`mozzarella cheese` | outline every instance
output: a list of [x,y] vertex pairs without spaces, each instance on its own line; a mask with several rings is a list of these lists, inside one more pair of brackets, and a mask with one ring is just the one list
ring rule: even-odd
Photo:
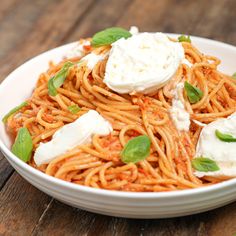
[[185,109],[185,107],[180,98],[179,94],[182,94],[184,86],[184,84],[182,83],[178,83],[180,84],[177,84],[176,88],[173,92],[174,97],[172,100],[172,106],[169,111],[170,113],[170,115],[176,127],[179,131],[187,131],[189,130],[190,122],[190,115]]
[[171,41],[164,33],[139,33],[137,34],[133,34],[132,37],[126,39],[122,38],[113,43],[109,55],[105,72],[104,83],[112,90],[122,94],[127,93],[139,92],[146,93],[152,92],[164,86],[172,77],[176,72],[184,57],[184,50],[181,43]]
[[111,124],[101,116],[98,112],[94,110],[90,110],[90,111],[80,117],[75,121],[69,124],[63,126],[63,127],[56,131],[52,138],[52,140],[46,143],[40,143],[39,147],[35,151],[34,159],[37,166],[48,163],[54,159],[58,156],[63,154],[77,146],[91,142],[91,139],[94,134],[104,135],[108,135],[113,130]]
[[89,46],[90,45],[90,41],[86,40],[85,40],[81,42],[80,42],[77,44],[70,50],[68,52],[66,55],[67,58],[81,57],[84,56],[85,52],[83,47],[85,46]]
[[134,26],[131,26],[129,32],[133,35],[135,35],[139,33],[139,31],[138,27]]
[[98,62],[102,60],[106,57],[106,54],[102,54],[98,55],[94,53],[91,53],[87,55],[80,60],[82,61],[86,61],[87,65],[87,66],[90,70],[94,70],[93,69]]
[[196,149],[196,157],[202,156],[210,159],[216,162],[220,169],[219,171],[205,172],[195,171],[195,175],[199,177],[205,176],[236,176],[236,142],[225,142],[220,140],[216,137],[215,132],[218,129],[220,132],[230,134],[234,137],[236,137],[236,112],[227,118],[222,118],[210,123],[203,128],[200,135]]

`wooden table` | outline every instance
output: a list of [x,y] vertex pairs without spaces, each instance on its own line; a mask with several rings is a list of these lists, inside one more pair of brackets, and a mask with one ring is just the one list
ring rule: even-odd
[[[66,0],[0,0],[0,81],[4,79],[8,73],[30,58],[42,52],[60,45],[77,40],[82,37],[87,37],[104,28],[117,25],[128,28],[132,25],[136,25],[143,31],[153,31],[174,32],[202,36],[222,41],[236,45],[236,0],[214,0],[204,1],[176,0]],[[94,214],[78,209],[70,207],[59,202],[33,187],[15,172],[1,154],[0,156],[0,235],[124,235],[192,235],[219,235],[230,236],[236,233],[236,203],[208,212],[191,216],[169,219],[146,220],[124,219]]]

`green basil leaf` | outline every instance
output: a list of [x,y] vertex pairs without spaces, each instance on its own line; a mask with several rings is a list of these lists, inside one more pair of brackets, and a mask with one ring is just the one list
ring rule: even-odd
[[79,110],[80,112],[80,107],[76,104],[74,105],[68,106],[68,110],[73,114],[76,114]]
[[12,147],[12,152],[23,161],[26,162],[30,160],[33,148],[33,144],[32,139],[28,130],[26,127],[24,127],[19,129],[17,136],[14,143]]
[[53,76],[48,82],[48,89],[49,95],[54,96],[58,95],[57,94],[57,91],[55,85],[54,87]]
[[219,166],[216,163],[216,162],[208,158],[202,157],[198,157],[200,158],[195,158],[192,160],[192,164],[193,168],[199,171],[205,172],[216,171],[220,170]]
[[22,103],[11,110],[2,118],[2,122],[5,123],[6,123],[9,117],[18,111],[25,106],[29,105],[28,104],[27,102],[24,102]]
[[48,83],[48,87],[49,95],[54,96],[56,96],[57,92],[57,88],[61,87],[61,86],[64,82],[68,74],[69,68],[74,65],[72,62],[66,62],[63,66],[53,77],[49,79]]
[[113,28],[108,28],[95,34],[92,39],[91,44],[94,47],[98,47],[106,45],[109,45],[121,38],[126,38],[124,39],[131,37],[132,35],[130,32],[122,28],[118,27],[111,27]]
[[236,78],[236,71],[232,76],[235,80]]
[[203,93],[200,89],[196,87],[191,85],[191,84],[186,81],[185,80],[184,87],[186,92],[189,100],[191,104],[192,103],[193,104],[198,102],[203,97]]
[[134,138],[128,141],[121,153],[121,158],[124,163],[135,163],[139,161],[143,160],[150,155],[150,149],[151,143],[150,139],[147,135],[143,135]]
[[187,42],[191,43],[191,41],[190,36],[188,36],[182,35],[178,37],[178,41],[181,42]]
[[229,134],[223,133],[222,133],[218,130],[216,130],[215,133],[216,137],[222,141],[227,142],[236,142],[236,138]]

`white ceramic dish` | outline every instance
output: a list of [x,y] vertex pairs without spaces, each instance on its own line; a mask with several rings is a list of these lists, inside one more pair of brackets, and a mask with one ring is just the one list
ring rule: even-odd
[[[187,215],[201,212],[216,208],[236,200],[236,178],[213,186],[203,188],[186,190],[172,192],[152,193],[135,193],[101,190],[69,183],[46,175],[24,163],[20,160],[9,150],[10,146],[10,141],[1,121],[0,123],[0,148],[3,154],[18,173],[33,185],[39,189],[57,199],[70,205],[90,211],[103,214],[115,216],[135,218],[163,218]],[[47,69],[48,60],[59,61],[68,50],[73,47],[75,42],[67,45],[53,49],[34,58],[22,65],[9,75],[0,86],[0,99],[1,103],[0,110],[1,119],[10,109],[29,97],[38,78],[39,74]],[[191,37],[193,42],[202,52],[219,57],[222,61],[221,70],[227,73],[231,74],[236,71],[235,61],[236,55],[236,47],[207,39],[195,37]],[[176,38],[177,35],[170,35]]]

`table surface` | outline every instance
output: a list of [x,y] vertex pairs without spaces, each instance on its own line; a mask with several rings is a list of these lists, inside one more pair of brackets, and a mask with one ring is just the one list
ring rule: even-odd
[[[207,1],[173,0],[66,0],[1,0],[0,13],[0,82],[10,72],[28,59],[42,52],[60,45],[77,40],[82,37],[87,37],[104,28],[112,26],[120,26],[128,28],[132,25],[138,26],[141,31],[157,31],[190,34],[218,40],[236,45],[236,0],[211,0]],[[127,219],[105,216],[91,213],[65,205],[38,190],[27,182],[15,172],[0,153],[0,235],[127,235],[199,235],[217,235],[232,236],[236,231],[236,202],[224,207],[208,212],[191,216],[169,219],[143,220]]]

